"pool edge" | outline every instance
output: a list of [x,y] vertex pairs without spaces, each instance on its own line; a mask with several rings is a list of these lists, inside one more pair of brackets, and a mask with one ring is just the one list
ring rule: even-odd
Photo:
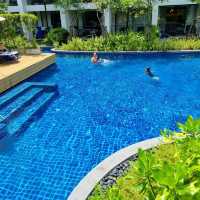
[[[172,54],[177,53],[179,54],[184,53],[200,53],[200,49],[198,50],[176,50],[160,51],[97,51],[98,53],[103,54],[121,54],[125,55],[130,54],[134,55],[137,54],[159,54],[174,53]],[[77,54],[75,53],[82,54],[91,54],[95,51],[77,51],[65,50],[61,50],[53,48],[52,47],[51,52],[56,53],[73,54]]]
[[92,192],[95,187],[103,177],[104,177],[114,168],[121,163],[125,161],[136,154],[137,154],[138,150],[141,149],[147,150],[152,148],[158,145],[162,142],[160,137],[156,137],[158,138],[149,139],[129,146],[118,151],[107,158],[98,165],[87,174],[79,183],[74,189],[71,193],[67,199],[68,200],[86,200]]

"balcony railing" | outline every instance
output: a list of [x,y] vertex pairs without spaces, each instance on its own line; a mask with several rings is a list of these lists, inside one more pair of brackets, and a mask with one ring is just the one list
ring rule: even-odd
[[50,4],[54,4],[55,2],[55,0],[27,0],[27,4],[30,5],[37,5]]
[[[45,3],[46,4],[54,4],[55,2],[55,0],[27,0],[27,4],[30,5],[41,5]],[[92,0],[84,0],[84,3],[88,3],[92,2]]]

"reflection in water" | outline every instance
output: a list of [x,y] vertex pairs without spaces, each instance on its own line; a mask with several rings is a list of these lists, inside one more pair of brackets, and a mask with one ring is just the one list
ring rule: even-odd
[[189,55],[183,55],[178,59],[181,60],[192,60],[194,57],[195,56]]

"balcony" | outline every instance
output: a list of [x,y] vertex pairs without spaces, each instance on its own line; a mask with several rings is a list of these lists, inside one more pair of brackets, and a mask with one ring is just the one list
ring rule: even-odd
[[8,6],[17,6],[18,4],[17,5],[17,0],[9,0],[8,2]]
[[30,5],[37,5],[50,4],[54,4],[55,2],[55,0],[41,0],[43,1],[39,0],[27,0],[27,4]]

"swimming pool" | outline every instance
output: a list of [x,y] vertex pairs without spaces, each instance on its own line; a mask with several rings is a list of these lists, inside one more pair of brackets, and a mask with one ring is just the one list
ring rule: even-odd
[[[57,84],[59,94],[56,93],[56,97],[35,115],[31,123],[26,124],[22,132],[18,134],[15,140],[6,144],[6,148],[0,152],[0,199],[35,199],[53,199],[64,200],[83,177],[102,160],[114,152],[133,143],[158,136],[160,129],[168,128],[175,129],[177,120],[183,122],[190,113],[195,117],[200,117],[200,54],[194,54],[161,54],[117,55],[109,54],[104,57],[109,60],[102,65],[91,65],[89,56],[58,54],[56,63],[8,92],[0,96],[0,104],[2,99],[8,98],[26,87],[26,82],[36,82]],[[12,132],[23,123],[32,111],[52,92],[46,94],[36,87],[32,87],[2,107],[0,105],[0,115],[7,115],[15,108],[23,104],[28,99],[32,100],[24,108],[22,116],[18,113],[15,121],[8,126],[8,130]],[[144,75],[144,66],[151,66],[155,74],[160,77],[160,81],[154,81]],[[37,93],[38,100],[30,97]]]

